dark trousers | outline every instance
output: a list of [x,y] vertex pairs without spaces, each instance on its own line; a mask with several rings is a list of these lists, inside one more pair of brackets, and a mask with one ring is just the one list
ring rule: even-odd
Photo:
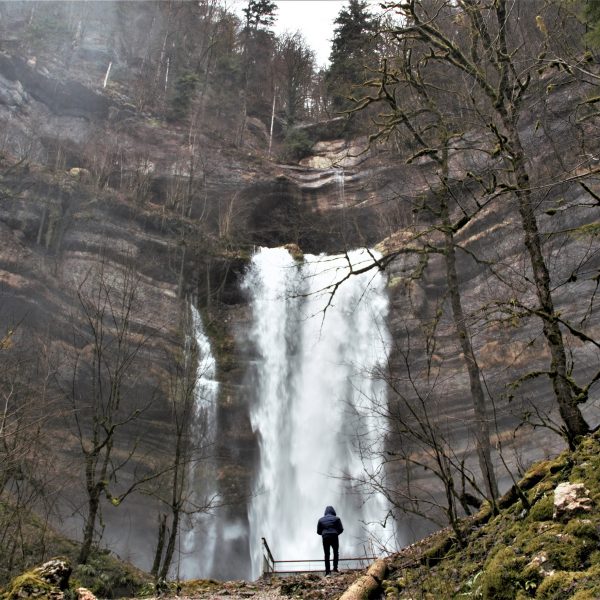
[[327,575],[331,572],[330,567],[330,548],[333,549],[333,570],[338,571],[339,548],[339,542],[337,534],[326,534],[322,536],[325,564],[325,570]]

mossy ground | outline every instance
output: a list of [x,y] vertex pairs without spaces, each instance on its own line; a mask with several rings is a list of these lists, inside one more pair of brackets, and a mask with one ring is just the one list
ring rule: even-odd
[[104,551],[95,551],[85,565],[75,565],[70,582],[70,589],[76,589],[83,586],[99,597],[108,598],[130,597],[143,595],[144,590],[151,590],[154,595],[154,582],[150,575],[121,560],[110,552]]
[[[532,598],[543,600],[584,600],[600,598],[600,434],[585,437],[574,452],[565,452],[555,459],[534,465],[520,483],[530,505],[527,509],[515,494],[512,502],[505,502],[499,515],[488,518],[485,512],[463,522],[466,543],[462,547],[456,542],[448,544],[450,532],[439,532],[422,544],[418,544],[400,553],[392,560],[391,574],[382,587],[386,598],[400,600],[415,598],[426,600],[452,599],[521,600]],[[558,483],[584,483],[593,502],[593,511],[558,519],[553,518],[553,492]],[[435,561],[426,558],[436,554],[435,549],[444,545],[448,548],[444,556]]]
[[[75,565],[69,581],[69,587],[65,594],[65,598],[77,598],[76,590],[80,587],[85,587],[98,597],[103,598],[112,598],[155,595],[154,583],[150,576],[140,571],[131,565],[106,552],[94,552],[86,565]],[[32,568],[19,575],[11,580],[4,589],[0,589],[0,600],[13,600],[25,596],[49,598],[56,590],[37,576]],[[65,556],[73,564],[73,560]]]
[[13,579],[4,594],[4,598],[7,600],[17,600],[24,592],[30,596],[47,596],[52,590],[52,586],[43,580],[30,570]]
[[[71,591],[81,587],[86,587],[99,597],[108,598],[137,595],[148,586],[153,589],[152,579],[149,575],[125,562],[107,550],[94,550],[86,565],[76,565],[80,548],[79,544],[60,535],[35,515],[21,512],[21,520],[22,550],[19,556],[13,557],[12,568],[8,569],[10,556],[5,548],[0,548],[0,599],[12,598],[18,589],[27,586],[44,591],[47,585],[36,577],[32,570],[51,558],[58,556],[65,557],[73,567],[69,585]],[[11,506],[0,502],[0,518],[11,515]]]

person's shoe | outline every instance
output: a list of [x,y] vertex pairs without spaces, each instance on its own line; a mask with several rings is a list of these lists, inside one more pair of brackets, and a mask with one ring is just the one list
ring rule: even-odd
[[336,568],[334,568],[333,571],[335,573],[339,573],[339,570]]
[[331,576],[331,572],[326,572],[325,575],[325,577],[329,577]]

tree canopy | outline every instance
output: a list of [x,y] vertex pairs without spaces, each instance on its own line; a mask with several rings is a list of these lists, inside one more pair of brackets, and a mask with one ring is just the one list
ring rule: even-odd
[[326,77],[327,90],[331,98],[332,107],[336,110],[343,110],[349,107],[350,103],[348,99],[353,87],[363,82],[367,77],[367,67],[374,59],[373,51],[375,47],[375,35],[377,28],[377,21],[368,8],[366,0],[350,0],[349,4],[341,10],[335,21],[335,27],[330,58],[331,65]]

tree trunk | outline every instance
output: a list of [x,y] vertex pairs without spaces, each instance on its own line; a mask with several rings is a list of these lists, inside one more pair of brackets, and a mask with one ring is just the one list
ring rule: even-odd
[[172,562],[177,538],[179,531],[179,522],[180,512],[178,508],[173,510],[173,515],[172,524],[164,560],[159,577],[161,579],[166,579]]
[[95,528],[96,519],[98,513],[100,497],[99,492],[95,491],[90,493],[88,503],[88,513],[86,519],[82,544],[78,559],[78,564],[85,564],[90,556]]
[[387,564],[383,559],[377,559],[369,568],[366,574],[362,576],[358,579],[340,596],[340,600],[366,600],[372,597],[381,587],[383,581],[388,571]]
[[490,434],[483,390],[481,382],[480,372],[472,346],[464,315],[458,281],[454,240],[449,221],[446,214],[445,251],[446,275],[452,310],[454,324],[468,372],[471,396],[475,418],[475,432],[477,451],[480,467],[488,497],[495,509],[498,495],[498,487],[491,456]]
[[537,296],[540,307],[540,316],[543,322],[543,331],[551,356],[550,377],[561,417],[565,425],[565,436],[571,448],[576,437],[589,433],[590,429],[581,412],[569,381],[568,369],[564,341],[553,303],[549,273],[543,254],[540,236],[531,198],[529,178],[526,170],[524,154],[516,128],[506,118],[505,125],[510,134],[510,142],[514,152],[511,159],[515,174],[517,185],[516,195],[525,239],[525,243],[530,259]]
[[163,552],[166,534],[166,524],[167,514],[159,514],[159,520],[158,537],[156,550],[152,568],[151,573],[155,578],[157,575],[159,570]]
[[445,131],[441,165],[443,186],[440,197],[440,210],[445,243],[445,250],[446,276],[454,324],[466,365],[469,378],[471,398],[475,417],[475,434],[478,459],[486,491],[494,512],[497,512],[496,500],[499,495],[497,481],[491,456],[490,432],[480,370],[473,349],[463,309],[456,263],[456,251],[453,226],[451,221],[447,198],[448,180],[448,137]]

